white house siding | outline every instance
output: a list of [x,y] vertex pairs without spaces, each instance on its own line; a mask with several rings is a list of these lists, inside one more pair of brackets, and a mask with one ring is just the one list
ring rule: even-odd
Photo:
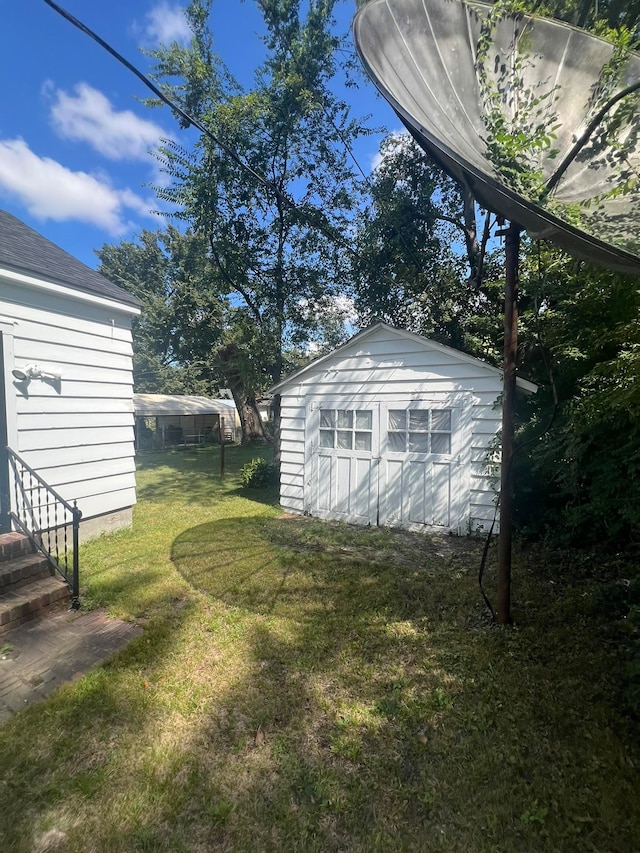
[[[7,403],[10,445],[54,488],[68,501],[76,500],[82,512],[85,531],[97,532],[127,524],[135,498],[135,471],[133,434],[131,313],[114,302],[47,292],[36,287],[17,287],[15,283],[0,278],[0,316],[5,330],[12,326],[13,344],[13,364],[5,364],[10,394]],[[34,363],[45,371],[61,375],[60,384],[34,379],[25,386],[12,380],[11,369]],[[105,520],[91,525],[87,520],[97,516]]]
[[300,514],[304,513],[305,433],[306,417],[304,399],[287,395],[283,395],[281,399],[281,421],[280,450],[281,454],[280,473],[280,486],[281,504],[287,511]]
[[[309,470],[305,463],[314,451],[315,430],[307,428],[316,408],[367,405],[379,406],[380,419],[388,406],[420,402],[454,408],[458,420],[457,429],[463,440],[457,450],[456,488],[459,492],[459,515],[454,527],[461,532],[486,528],[494,518],[497,485],[487,465],[488,450],[500,429],[501,412],[496,405],[501,389],[501,377],[498,371],[481,362],[414,336],[381,325],[356,337],[354,341],[276,387],[281,393],[282,411],[281,454],[281,506],[291,513],[312,512],[309,490]],[[382,436],[387,424],[379,423]]]

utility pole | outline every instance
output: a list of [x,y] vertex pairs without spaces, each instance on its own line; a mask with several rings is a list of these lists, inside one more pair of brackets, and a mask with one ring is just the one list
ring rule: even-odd
[[513,463],[516,384],[516,369],[518,318],[519,261],[521,227],[513,222],[497,234],[505,237],[505,295],[504,318],[504,354],[503,377],[501,478],[500,501],[500,524],[498,560],[497,622],[503,625],[511,622],[511,576],[513,509]]

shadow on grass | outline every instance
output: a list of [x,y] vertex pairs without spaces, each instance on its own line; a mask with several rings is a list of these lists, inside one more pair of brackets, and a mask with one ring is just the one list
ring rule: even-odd
[[306,519],[288,519],[283,526],[278,519],[246,516],[219,520],[189,529],[175,540],[170,557],[177,570],[192,587],[233,607],[241,607],[256,613],[303,622],[334,614],[339,619],[355,620],[368,619],[375,613],[385,618],[439,618],[438,595],[428,589],[428,575],[416,572],[416,562],[390,567],[391,552],[386,563],[372,565],[365,553],[359,560],[350,552],[346,554],[338,548],[321,552],[316,546],[300,547],[295,534],[307,527]]
[[[327,546],[328,528],[318,535],[306,519],[229,519],[192,528],[174,541],[172,560],[191,586],[225,604],[257,615],[248,634],[252,671],[221,700],[225,712],[214,716],[201,736],[216,745],[216,756],[202,762],[201,772],[218,780],[210,792],[220,803],[218,829],[232,849],[369,850],[625,850],[637,847],[640,826],[625,804],[640,793],[632,770],[617,771],[617,755],[628,750],[633,738],[627,723],[610,708],[606,696],[613,686],[611,660],[580,612],[579,599],[568,590],[566,608],[575,616],[541,636],[537,624],[549,604],[536,577],[521,591],[531,612],[519,630],[490,628],[483,619],[474,578],[481,544],[373,531],[376,560],[366,546],[367,533],[339,526],[343,536]],[[251,835],[242,827],[245,814],[252,814]]]
[[[637,729],[611,709],[612,659],[586,616],[581,590],[569,590],[516,566],[518,609],[526,606],[527,620],[509,631],[486,626],[475,581],[481,543],[285,518],[233,517],[195,526],[174,539],[171,556],[176,568],[195,592],[185,607],[164,620],[76,691],[70,688],[47,707],[57,734],[43,743],[38,713],[20,715],[32,729],[28,749],[12,747],[19,728],[2,731],[0,756],[5,850],[32,851],[32,825],[46,829],[58,802],[75,798],[82,819],[69,827],[61,850],[138,851],[427,851],[623,851],[639,849],[640,826],[631,804],[639,799]],[[172,662],[170,681],[164,684],[166,662]]]
[[141,637],[135,639],[108,661],[84,676],[81,682],[70,682],[60,688],[44,702],[30,706],[0,727],[0,836],[3,850],[12,851],[95,849],[80,832],[81,841],[67,848],[66,832],[56,833],[47,841],[39,842],[55,824],[47,815],[70,806],[72,814],[80,811],[85,798],[96,796],[111,786],[109,765],[113,755],[123,748],[134,749],[136,743],[160,712],[153,689],[154,674],[170,654],[194,606],[188,603],[163,619],[155,619]]

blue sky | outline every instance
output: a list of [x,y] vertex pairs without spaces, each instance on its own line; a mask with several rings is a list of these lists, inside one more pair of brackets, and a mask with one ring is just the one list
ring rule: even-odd
[[[140,81],[98,45],[55,12],[42,0],[0,0],[0,208],[8,211],[93,268],[98,263],[94,251],[106,243],[132,238],[142,229],[163,226],[152,185],[159,179],[158,163],[149,152],[162,136],[176,138],[186,145],[194,131],[180,131],[167,108],[149,110],[138,100],[150,94]],[[189,37],[179,3],[166,0],[56,0],[68,12],[78,18],[143,72],[149,69],[141,49]],[[213,0],[213,27],[216,49],[242,84],[248,86],[263,54],[259,34],[261,17],[252,0]],[[349,90],[355,116],[373,114],[372,125],[397,129],[399,122],[385,102],[377,96],[372,84],[364,83],[359,90]],[[355,150],[363,169],[370,170],[381,136],[365,138]],[[345,0],[338,7],[339,26],[347,32],[356,4]]]

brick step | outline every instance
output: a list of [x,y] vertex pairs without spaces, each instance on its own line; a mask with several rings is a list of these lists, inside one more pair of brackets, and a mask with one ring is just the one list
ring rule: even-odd
[[0,563],[6,562],[28,553],[33,553],[33,547],[27,536],[21,533],[15,532],[0,534]]
[[8,562],[0,562],[0,602],[5,595],[36,580],[54,575],[54,571],[47,559],[39,553],[28,553],[13,559]]
[[51,577],[35,580],[27,585],[0,597],[0,636],[29,620],[43,615],[55,607],[64,605],[70,601],[70,591],[66,583],[59,578]]

